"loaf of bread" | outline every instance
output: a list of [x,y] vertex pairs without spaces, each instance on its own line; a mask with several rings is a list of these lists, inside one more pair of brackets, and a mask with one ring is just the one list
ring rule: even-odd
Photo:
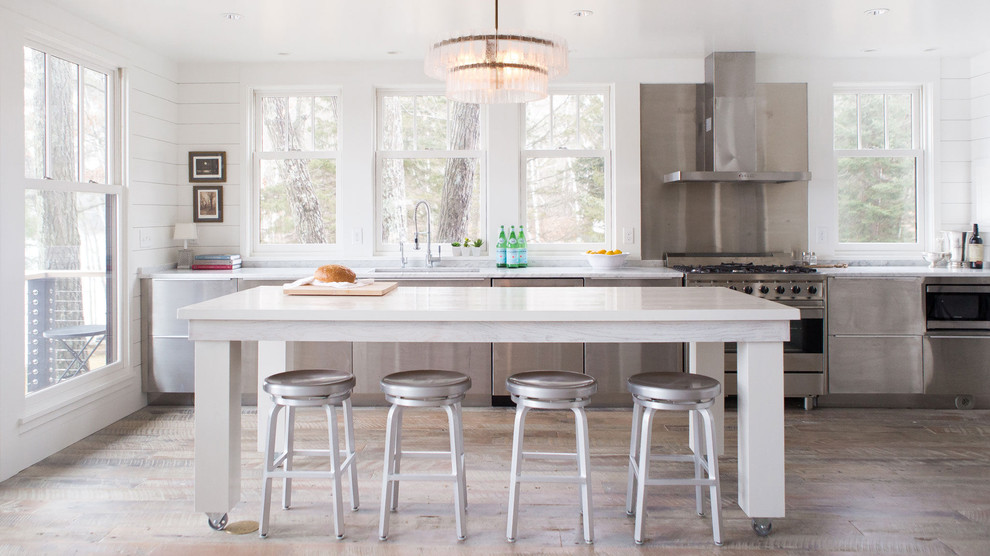
[[314,274],[315,280],[322,282],[343,282],[356,283],[356,274],[350,269],[344,266],[335,264],[330,264],[319,267]]

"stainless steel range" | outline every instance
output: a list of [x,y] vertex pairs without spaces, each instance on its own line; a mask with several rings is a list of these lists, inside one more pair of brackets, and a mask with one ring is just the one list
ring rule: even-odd
[[[701,255],[672,253],[667,255],[667,266],[685,273],[684,285],[688,287],[725,287],[801,309],[801,320],[791,322],[791,338],[784,346],[785,397],[805,397],[805,409],[812,409],[816,396],[825,394],[826,343],[825,310],[826,279],[813,268],[788,264],[790,257],[772,254],[723,254]],[[726,392],[735,394],[736,353],[734,344],[726,344]]]

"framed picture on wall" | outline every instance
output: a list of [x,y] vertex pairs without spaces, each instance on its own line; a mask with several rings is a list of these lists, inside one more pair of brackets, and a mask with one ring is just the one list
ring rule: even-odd
[[204,186],[193,186],[193,222],[223,222],[223,186],[214,186],[204,185]]
[[202,182],[226,182],[226,152],[189,152],[188,168],[189,174],[189,182],[193,183]]

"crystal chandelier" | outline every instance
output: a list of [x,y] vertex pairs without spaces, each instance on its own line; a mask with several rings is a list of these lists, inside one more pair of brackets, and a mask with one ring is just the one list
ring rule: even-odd
[[495,0],[495,32],[472,33],[438,41],[431,46],[425,61],[426,75],[446,81],[446,97],[462,102],[479,104],[522,103],[545,98],[548,94],[548,79],[566,74],[568,68],[566,40],[551,36],[539,37],[523,33],[500,33],[498,27],[498,0]]

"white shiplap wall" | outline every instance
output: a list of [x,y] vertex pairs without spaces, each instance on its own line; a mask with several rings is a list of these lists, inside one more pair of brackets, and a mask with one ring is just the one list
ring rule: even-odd
[[[0,7],[0,106],[0,255],[0,296],[5,315],[0,326],[0,420],[0,480],[139,409],[147,402],[141,385],[139,268],[175,263],[175,244],[170,238],[176,210],[176,172],[180,166],[177,154],[178,93],[177,64],[45,3],[28,0],[10,0]],[[122,201],[122,260],[117,262],[125,272],[122,286],[125,294],[120,368],[91,374],[27,398],[24,394],[24,296],[23,140],[23,45],[28,40],[125,70],[124,102],[127,109],[127,128],[121,142],[126,155],[123,180],[125,191]],[[141,246],[142,231],[149,241]]]
[[972,188],[971,175],[970,130],[971,111],[970,100],[970,59],[942,59],[940,81],[940,95],[937,112],[939,131],[937,142],[937,162],[935,200],[938,208],[936,222],[941,229],[962,231],[971,227]]
[[974,219],[990,232],[990,51],[972,59],[970,66],[970,134],[971,174],[974,204]]
[[187,163],[189,151],[226,151],[227,180],[223,184],[223,223],[197,223],[198,240],[191,246],[195,253],[239,252],[240,207],[242,166],[241,113],[239,71],[235,65],[184,65],[180,71],[179,99],[178,156],[182,169],[177,173],[175,203],[177,207],[177,221],[192,222],[192,185],[188,180]]

